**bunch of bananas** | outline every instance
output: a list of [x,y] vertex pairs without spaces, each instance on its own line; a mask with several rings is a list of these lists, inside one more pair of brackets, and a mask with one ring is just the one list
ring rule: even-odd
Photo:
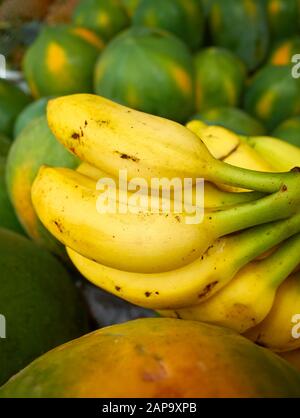
[[[87,279],[110,292],[135,304],[157,310],[164,316],[192,319],[225,325],[277,351],[291,350],[300,347],[300,340],[291,338],[291,318],[300,311],[299,274],[293,274],[300,262],[300,172],[300,152],[297,148],[271,138],[242,138],[221,127],[209,127],[198,121],[192,121],[186,127],[171,121],[132,110],[98,96],[80,94],[50,100],[48,107],[48,124],[58,140],[83,161],[77,171],[64,168],[42,167],[33,185],[32,200],[38,216],[51,233],[64,244],[73,263]],[[132,185],[141,178],[150,184],[153,178],[192,180],[191,195],[195,200],[197,179],[204,178],[204,212],[202,221],[197,223],[187,222],[191,214],[184,209],[178,211],[174,195],[169,213],[164,212],[164,198],[159,190],[147,200],[139,193],[139,199],[132,199],[134,193],[118,183],[119,192],[109,198],[115,210],[108,210],[99,181],[104,178],[116,184],[121,169],[126,171],[127,179]],[[268,157],[263,158],[257,150]],[[153,201],[157,210],[153,211]]]

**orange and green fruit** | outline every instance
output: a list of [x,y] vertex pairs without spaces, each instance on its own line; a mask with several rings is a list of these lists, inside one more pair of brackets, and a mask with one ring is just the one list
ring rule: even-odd
[[273,131],[281,122],[290,117],[300,114],[300,79],[293,78],[291,74],[291,70],[289,66],[273,66],[269,65],[264,67],[255,75],[247,89],[245,96],[245,107],[246,111],[258,119],[262,121],[269,131]]
[[100,53],[104,46],[103,40],[93,32],[86,28],[69,25],[58,25],[60,26],[45,27],[34,42],[28,49],[25,55],[23,64],[25,76],[31,90],[33,96],[37,98],[45,96],[62,95],[84,92],[91,92],[93,87],[93,71],[95,63]]
[[5,318],[6,338],[1,339],[0,350],[1,363],[0,368],[0,383],[2,384],[14,374],[20,370],[33,360],[52,348],[77,337],[88,331],[88,322],[83,303],[71,278],[62,265],[50,254],[26,238],[5,229],[0,229],[0,267],[1,271],[0,284],[1,288],[0,299],[1,315]]
[[22,90],[15,85],[8,81],[0,78],[0,133],[8,136],[12,136],[14,124],[17,117],[24,107],[29,104],[31,100],[29,96],[25,94]]
[[14,137],[16,138],[27,125],[34,119],[41,116],[46,115],[46,111],[47,105],[49,99],[48,97],[44,97],[31,103],[23,109],[21,113],[18,116],[15,123],[14,128]]
[[38,359],[18,374],[0,389],[0,397],[71,397],[105,397],[109,398],[136,397],[154,398],[219,397],[300,397],[300,374],[282,359],[269,351],[257,346],[234,332],[227,329],[197,322],[174,319],[152,318],[154,319],[142,319],[102,329],[55,349]]
[[196,107],[197,111],[202,111],[210,108],[222,106],[236,106],[240,104],[241,96],[245,85],[246,77],[246,69],[242,61],[230,51],[222,48],[210,47],[200,51],[196,54],[194,59],[195,73]]
[[280,353],[280,356],[284,358],[287,361],[300,372],[300,349],[298,350]]
[[300,116],[296,116],[296,117],[291,118],[283,122],[272,132],[272,136],[275,137],[279,138],[293,145],[300,147]]
[[245,62],[249,70],[255,70],[264,60],[268,51],[269,43],[269,28],[265,8],[261,0],[213,0],[209,16],[209,25],[213,43],[215,45],[230,49]]
[[296,54],[300,53],[300,36],[289,39],[286,39],[278,43],[273,49],[271,53],[269,59],[269,63],[272,65],[281,66],[292,65],[296,65],[292,61],[292,57]]
[[300,16],[300,5],[299,0],[263,0],[266,4],[268,20],[271,33],[272,39],[283,39],[292,36],[296,34],[299,28]]
[[9,151],[10,147],[12,143],[11,139],[10,139],[6,136],[2,134],[0,134],[0,157],[6,157]]
[[43,226],[39,220],[34,210],[31,199],[31,186],[41,165],[46,164],[46,165],[67,167],[74,168],[78,166],[78,160],[59,143],[49,129],[46,118],[47,117],[43,116],[33,120],[20,134],[14,142],[10,150],[7,163],[6,174],[7,185],[10,198],[20,222],[27,233],[33,240],[42,245],[57,255],[64,256],[65,250]]
[[5,179],[6,160],[9,149],[11,144],[10,140],[0,134],[0,226],[23,234],[23,230],[15,214],[14,209],[10,201],[7,190]]
[[158,29],[139,27],[134,27],[119,35],[109,44],[100,57],[95,69],[95,93],[135,109],[178,121],[183,123],[193,113],[194,105],[193,64],[191,53],[183,42],[172,35]]
[[128,26],[129,26],[129,17],[125,9],[120,0],[81,0],[77,5],[73,13],[73,22],[77,25],[91,29],[100,35],[105,41],[109,41],[111,39],[119,32]]
[[198,0],[163,0],[141,0],[133,16],[133,25],[144,26],[163,29],[177,36],[185,42],[188,46],[194,50],[200,47],[203,41],[204,27],[204,13],[201,2]]
[[261,123],[241,109],[233,107],[217,107],[205,111],[201,113],[197,113],[191,120],[198,120],[202,121],[208,125],[214,125],[221,126],[230,130],[240,135],[249,136],[260,136],[265,134],[265,129]]

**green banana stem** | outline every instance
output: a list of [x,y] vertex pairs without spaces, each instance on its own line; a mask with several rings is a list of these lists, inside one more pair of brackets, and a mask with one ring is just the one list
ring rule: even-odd
[[[269,223],[259,226],[251,228],[245,231],[229,237],[231,247],[234,251],[234,257],[237,261],[238,267],[240,268],[270,249],[283,242],[283,241],[300,232],[300,212],[290,218],[283,220]],[[296,258],[299,259],[300,255],[299,253]],[[296,265],[300,262],[299,260]],[[300,254],[299,247],[298,249]]]
[[[249,192],[238,193],[236,192],[230,192],[219,190],[218,189],[218,193],[220,198],[220,203],[217,205],[211,207],[211,209],[223,207],[221,208],[227,208],[235,206],[241,204],[253,201],[255,201],[265,196],[265,194],[258,192],[253,191]],[[210,207],[205,204],[205,207]]]
[[283,188],[278,192],[267,196],[256,201],[243,204],[221,211],[215,212],[210,215],[206,214],[206,219],[208,219],[215,230],[217,236],[222,236],[257,225],[287,218],[297,212],[300,208],[300,196],[298,196],[300,189],[296,191],[296,197],[295,195],[295,191],[292,187],[290,190]]
[[248,189],[259,191],[265,193],[274,193],[280,190],[285,185],[287,186],[289,183],[295,181],[295,177],[298,184],[298,194],[300,189],[300,173],[274,173],[260,172],[241,168],[216,160],[212,164],[207,167],[206,179],[216,183],[222,183]]
[[259,267],[266,277],[269,277],[271,284],[277,288],[289,275],[293,272],[300,262],[300,232],[287,240],[277,251],[265,259],[259,262],[260,266]]

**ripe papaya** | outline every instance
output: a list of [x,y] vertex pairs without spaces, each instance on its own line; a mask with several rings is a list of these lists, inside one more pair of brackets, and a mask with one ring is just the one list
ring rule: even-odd
[[5,229],[0,229],[0,268],[1,272],[0,281],[0,312],[2,320],[2,330],[5,337],[0,339],[0,383],[2,384],[9,378],[37,357],[56,346],[80,336],[88,330],[88,322],[83,303],[69,274],[55,257],[26,238]]
[[18,374],[0,389],[0,398],[9,397],[95,397],[114,398],[133,397],[157,398],[230,397],[300,397],[300,374],[286,362],[271,352],[254,344],[243,337],[228,329],[192,321],[173,319],[153,318],[137,320],[99,330],[51,351],[38,359]]

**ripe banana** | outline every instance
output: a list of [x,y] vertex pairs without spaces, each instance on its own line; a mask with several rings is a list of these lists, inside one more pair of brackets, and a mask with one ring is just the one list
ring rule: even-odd
[[202,222],[191,224],[191,216],[185,212],[180,213],[172,212],[166,213],[141,210],[141,206],[131,206],[128,202],[122,205],[128,210],[120,214],[119,202],[114,202],[112,213],[108,211],[99,191],[95,190],[95,181],[71,169],[42,167],[32,186],[32,202],[39,217],[44,225],[60,242],[78,252],[82,255],[105,265],[123,270],[147,273],[173,270],[189,263],[200,257],[217,238],[249,227],[284,218],[298,209],[299,203],[293,196],[293,190],[284,190],[255,201],[221,211],[206,213]]
[[108,267],[87,259],[70,248],[67,251],[72,261],[82,275],[96,285],[134,304],[154,309],[178,309],[204,302],[221,289],[237,274],[240,269],[260,254],[278,244],[292,235],[300,231],[300,214],[296,214],[293,218],[252,228],[235,235],[227,236],[216,241],[200,258],[184,267],[172,271],[153,274],[147,274],[128,272]]
[[[49,126],[59,141],[81,159],[114,176],[118,176],[120,169],[127,169],[128,179],[141,178],[150,181],[153,177],[158,178],[202,178],[215,183],[222,183],[248,189],[269,193],[277,192],[284,186],[291,187],[296,181],[299,187],[300,173],[261,173],[243,169],[227,164],[215,159],[209,152],[203,142],[191,131],[177,123],[155,116],[133,110],[98,96],[85,94],[79,94],[52,99],[48,104],[47,114]],[[299,196],[299,189],[295,194]]]
[[300,148],[279,139],[271,137],[248,137],[247,140],[248,144],[264,158],[268,162],[278,171],[284,172],[300,166]]
[[[190,122],[186,125],[188,129],[195,133],[204,143],[215,158],[219,159],[231,165],[247,169],[265,172],[272,172],[276,171],[266,160],[261,157],[259,153],[254,150],[247,142],[237,135],[225,128],[218,126],[209,126],[198,120],[195,120]],[[247,190],[226,185],[225,183],[218,186],[226,191],[235,192],[244,192]]]
[[290,276],[279,288],[272,308],[267,317],[258,325],[246,332],[245,336],[258,344],[268,348],[274,351],[281,352],[290,351],[300,349],[300,273],[299,272]]
[[220,291],[203,303],[175,311],[161,311],[162,316],[179,316],[184,319],[191,319],[228,327],[242,333],[263,321],[270,311],[274,302],[277,289],[280,285],[293,271],[300,261],[300,233],[291,238],[272,255],[260,261],[251,262],[238,272],[232,281]]

